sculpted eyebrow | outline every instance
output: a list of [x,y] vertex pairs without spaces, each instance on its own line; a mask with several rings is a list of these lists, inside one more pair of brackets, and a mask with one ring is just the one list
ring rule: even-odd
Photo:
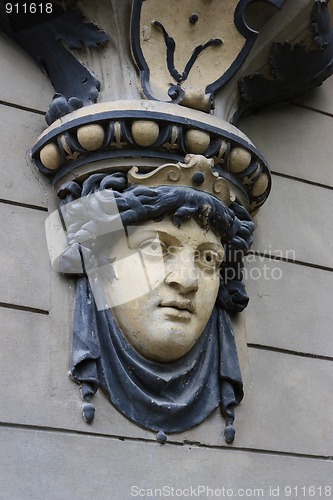
[[197,248],[200,249],[206,249],[213,250],[218,252],[220,251],[224,252],[224,249],[222,245],[217,244],[213,242],[205,242],[200,244],[199,244]]
[[169,240],[167,241],[173,244],[173,245],[178,246],[181,244],[180,240],[175,236],[163,231],[164,230],[158,230],[157,233],[159,237],[160,237],[162,241]]
[[140,230],[135,232],[132,234],[128,234],[127,239],[129,248],[135,248],[147,239],[151,238],[152,239],[159,238],[163,242],[168,242],[168,244],[180,245],[180,241],[175,237],[166,232],[158,230],[154,231],[154,230]]
[[138,246],[147,239],[150,238],[154,239],[158,235],[157,232],[153,231],[148,231],[144,230],[142,231],[138,231],[136,230],[135,232],[127,234],[127,240],[129,248],[135,248]]

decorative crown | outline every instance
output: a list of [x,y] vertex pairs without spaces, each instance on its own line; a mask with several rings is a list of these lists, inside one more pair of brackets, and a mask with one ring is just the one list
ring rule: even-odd
[[133,167],[128,173],[128,179],[130,184],[139,184],[152,187],[159,186],[174,186],[174,185],[191,187],[202,190],[215,196],[227,205],[236,199],[232,195],[228,183],[224,178],[220,177],[217,172],[213,172],[214,161],[201,155],[188,154],[185,158],[185,164],[179,162],[176,164],[166,164],[161,166],[149,173],[145,174],[139,173],[138,167]]
[[166,162],[181,163],[188,154],[203,155],[210,160],[215,172],[229,184],[229,188],[238,200],[251,212],[263,204],[267,197],[270,189],[270,176],[267,164],[259,152],[244,134],[230,124],[199,111],[164,103],[141,101],[119,101],[115,103],[96,104],[78,110],[53,123],[42,135],[32,151],[33,158],[39,169],[44,173],[51,176],[53,184],[58,188],[65,182],[75,179],[83,179],[95,172],[104,172],[127,171],[135,165],[141,172],[146,173]]

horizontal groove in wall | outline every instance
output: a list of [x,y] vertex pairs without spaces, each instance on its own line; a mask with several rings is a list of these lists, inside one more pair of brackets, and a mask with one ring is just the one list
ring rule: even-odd
[[45,212],[49,212],[48,211],[47,207],[37,205],[33,205],[16,201],[4,199],[0,199],[0,203],[15,206],[17,206],[30,209],[37,210]]
[[24,312],[29,312],[37,314],[48,315],[49,315],[49,311],[32,307],[25,306],[14,304],[0,302],[0,308],[23,311]]
[[[102,438],[104,439],[125,441],[135,443],[133,442],[152,444],[157,444],[156,439],[130,437],[99,433],[94,433],[68,429],[42,426],[37,426],[26,424],[11,423],[5,422],[0,422],[0,428],[39,432],[47,432],[57,434],[61,434],[79,436],[88,436],[91,438]],[[256,454],[261,454],[279,456],[285,456],[297,458],[305,458],[313,460],[318,460],[333,461],[333,456],[312,455],[294,452],[287,452],[272,450],[258,449],[224,445],[225,446],[210,445],[198,442],[187,441],[181,442],[173,441],[172,438],[167,440],[166,445],[171,445],[180,447],[185,446],[195,447],[199,449],[211,449],[237,452],[238,451]]]
[[275,176],[284,178],[310,185],[321,188],[329,190],[333,190],[333,186],[329,185],[327,185],[306,179],[279,172],[273,171],[271,170],[272,175]]
[[298,107],[312,111],[322,114],[326,116],[331,117],[333,118],[333,114],[316,108],[300,103],[293,102],[289,104],[291,104],[297,107]]
[[42,115],[44,116],[46,113],[47,112],[43,111],[28,107],[13,103],[0,100],[0,105],[1,105],[17,109]]
[[257,257],[263,258],[269,260],[280,261],[297,265],[306,267],[313,268],[330,272],[333,272],[333,268],[329,267],[302,261],[290,259],[278,256],[274,256],[273,254],[263,253],[258,251],[250,250],[247,255],[259,256]]
[[308,358],[329,361],[333,361],[333,357],[322,355],[315,354],[296,351],[265,345],[252,343],[247,343],[248,347],[253,349],[269,351],[284,354]]

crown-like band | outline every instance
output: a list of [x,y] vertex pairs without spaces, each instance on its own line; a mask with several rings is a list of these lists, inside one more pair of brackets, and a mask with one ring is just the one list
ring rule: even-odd
[[[270,190],[270,173],[264,158],[247,137],[234,126],[211,115],[183,107],[159,102],[136,101],[119,101],[112,103],[95,104],[75,111],[55,122],[44,132],[33,149],[32,154],[34,160],[40,170],[52,177],[53,184],[57,187],[70,180],[83,180],[93,173],[102,172],[128,171],[133,167],[139,167],[140,174],[146,174],[166,163],[175,165],[183,162],[187,155],[200,155],[213,162],[215,172],[224,179],[225,183],[211,175],[209,185],[200,181],[200,175],[194,178],[190,177],[192,170],[184,177],[185,169],[178,180],[167,179],[172,185],[193,185],[224,200],[229,200],[227,186],[240,204],[253,214],[266,200]],[[143,182],[143,177],[135,177],[133,173],[132,182]]]
[[176,164],[165,164],[146,174],[139,173],[138,167],[133,167],[128,173],[128,179],[130,184],[140,184],[152,187],[160,186],[164,185],[169,186],[179,186],[192,187],[206,192],[211,194],[219,199],[227,205],[234,201],[235,197],[231,192],[227,181],[212,170],[214,163],[214,159],[208,159],[202,155],[187,154],[185,158],[185,164],[180,162]]

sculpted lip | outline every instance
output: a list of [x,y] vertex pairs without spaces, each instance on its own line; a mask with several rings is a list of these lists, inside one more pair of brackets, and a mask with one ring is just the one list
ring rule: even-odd
[[181,312],[187,312],[191,313],[191,314],[195,312],[194,307],[191,301],[180,301],[174,300],[176,301],[172,301],[162,302],[158,307],[171,308],[175,309]]

